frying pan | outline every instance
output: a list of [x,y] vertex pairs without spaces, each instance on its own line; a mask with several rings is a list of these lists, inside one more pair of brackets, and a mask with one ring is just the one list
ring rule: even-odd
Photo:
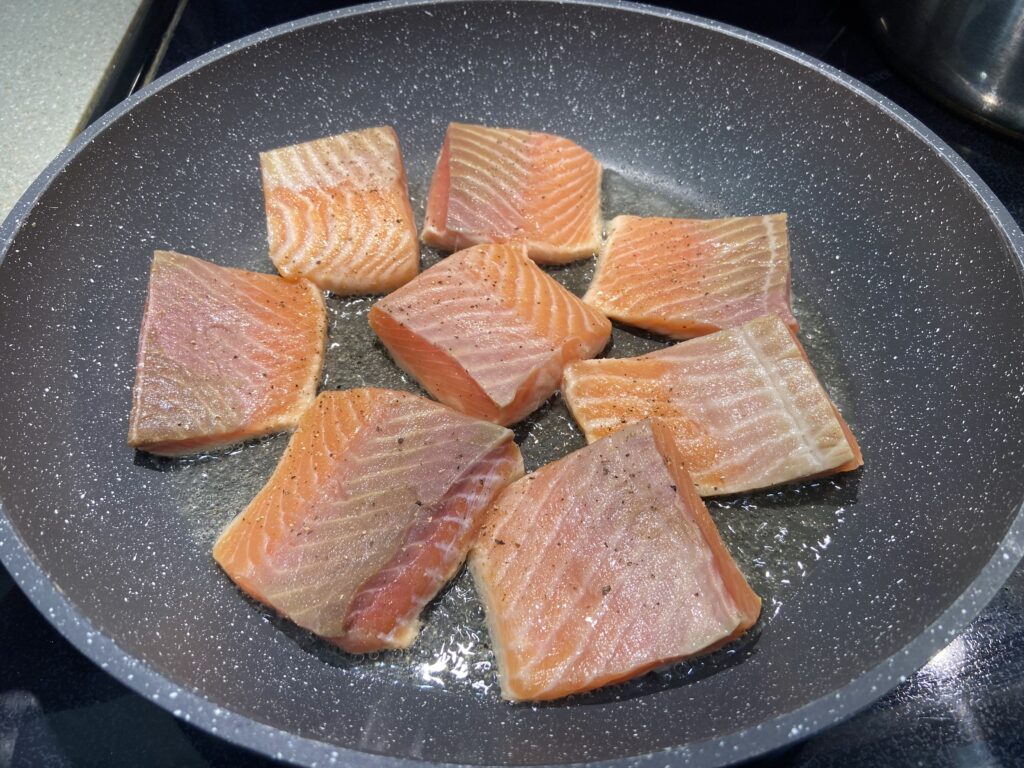
[[[344,10],[264,32],[200,58],[150,86],[77,138],[30,189],[0,229],[0,500],[0,558],[37,606],[79,649],[135,690],[199,727],[270,755],[308,764],[391,765],[444,762],[480,764],[631,763],[644,754],[670,765],[717,765],[765,752],[835,722],[875,699],[943,647],[987,602],[1021,557],[1024,540],[1024,366],[1021,231],[976,175],[928,130],[891,103],[828,67],[761,38],[685,15],[615,2],[498,2],[393,2]],[[446,122],[451,119],[533,128],[568,135],[594,151],[607,167],[606,212],[696,214],[790,212],[795,296],[809,354],[864,446],[866,467],[850,476],[712,504],[712,514],[767,607],[756,632],[735,647],[593,695],[539,707],[499,702],[472,587],[462,578],[432,607],[425,635],[410,654],[357,660],[332,651],[243,598],[217,570],[207,552],[215,533],[262,483],[285,445],[282,437],[188,462],[157,461],[131,452],[124,443],[135,347],[151,250],[167,246],[229,264],[267,270],[257,151],[361,126],[390,123],[399,131],[418,208]],[[372,383],[408,386],[365,331],[366,300],[333,300],[327,388]],[[556,400],[516,432],[533,467],[580,442]],[[627,354],[661,342],[617,328],[612,354]],[[590,267],[584,264],[553,274],[578,290]]]

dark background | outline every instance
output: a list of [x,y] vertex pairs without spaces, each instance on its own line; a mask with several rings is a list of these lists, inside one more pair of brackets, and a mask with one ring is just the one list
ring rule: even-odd
[[[1024,572],[1022,566],[968,630],[921,671],[871,707],[837,727],[751,765],[764,766],[1024,766]],[[36,611],[0,567],[0,768],[31,766],[267,766],[271,763],[205,734],[129,691],[71,647]],[[987,130],[933,102],[891,69],[871,41],[867,20],[856,3],[822,0],[803,2],[677,0],[659,4],[726,22],[767,36],[827,62],[871,86],[915,115],[960,153],[1008,207],[1018,223],[1024,224],[1024,144]],[[330,0],[192,0],[185,5],[156,1],[99,104],[97,115],[133,90],[148,67],[160,75],[228,41],[282,22],[349,4]],[[158,45],[176,11],[183,8],[162,59],[157,60]]]

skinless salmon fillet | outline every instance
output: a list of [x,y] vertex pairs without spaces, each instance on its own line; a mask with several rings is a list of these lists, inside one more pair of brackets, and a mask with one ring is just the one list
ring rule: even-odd
[[562,388],[568,407],[591,443],[635,422],[654,417],[661,419],[674,436],[680,454],[701,495],[710,496],[755,490],[810,477],[857,469],[864,462],[854,436],[819,381],[793,332],[777,317],[763,317],[739,326],[634,358],[583,361],[567,367]]
[[799,328],[790,308],[790,260],[786,213],[765,216],[703,220],[620,216],[612,220],[606,242],[599,257],[595,277],[583,300],[614,320],[677,339],[687,339],[738,325],[761,316],[776,315],[795,331]]
[[152,262],[148,294],[141,328],[128,441],[131,446],[157,455],[174,456],[211,450],[294,427],[315,396],[322,368],[327,325],[323,294],[309,281],[290,282],[280,277],[218,266],[200,259],[168,251],[156,251]]
[[601,164],[588,152],[568,139],[543,133],[452,123],[448,128],[436,166],[429,193],[422,237],[425,244],[451,251],[477,244],[496,242],[525,242],[530,257],[541,263],[563,263],[593,255],[599,249],[601,238]]
[[370,325],[398,364],[418,380],[436,399],[473,416],[508,425],[520,420],[541,405],[557,389],[565,364],[594,356],[604,348],[610,337],[611,323],[597,311],[587,306],[528,259],[523,244],[487,245],[476,246],[451,255],[379,302],[369,312]]
[[341,295],[384,293],[404,284],[419,271],[419,246],[398,139],[392,127],[381,127],[340,134],[259,154],[266,209],[270,257],[280,273],[287,278],[307,278],[325,290]]
[[303,417],[272,477],[246,509],[228,525],[214,546],[213,556],[230,578],[250,596],[353,654],[409,646],[418,634],[420,610],[459,569],[478,529],[481,515],[505,484],[523,475],[522,460],[510,430],[470,418],[431,401],[403,392],[369,388],[322,393]]
[[487,514],[469,560],[476,587],[484,603],[503,697],[514,700],[551,700],[629,679],[664,664],[711,649],[742,634],[757,621],[761,605],[723,544],[679,457],[670,431],[656,421],[642,421],[545,466],[507,487]]

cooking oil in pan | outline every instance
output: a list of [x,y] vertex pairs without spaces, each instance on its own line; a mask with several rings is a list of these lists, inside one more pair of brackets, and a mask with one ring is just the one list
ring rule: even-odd
[[[761,622],[743,638],[715,652],[582,697],[589,701],[632,697],[663,688],[687,684],[741,662],[754,648],[761,629],[812,572],[841,533],[846,511],[856,500],[857,473],[754,494],[707,500],[707,505],[728,547],[764,604]],[[309,652],[329,663],[379,684],[440,688],[466,695],[496,696],[495,668],[483,611],[468,573],[464,570],[426,610],[421,635],[410,650],[355,657],[344,653],[283,619],[273,617],[276,626]],[[173,470],[180,494],[181,512],[191,523],[197,546],[210,548],[220,529],[246,505],[268,478],[288,439],[278,436],[217,455],[166,464],[161,468]],[[391,387],[425,394],[414,381],[395,366],[368,326],[366,317],[374,298],[328,299],[330,325],[323,388],[344,389],[361,386]],[[634,180],[608,170],[605,175],[605,216],[642,212],[649,215],[702,216],[722,215],[717,206],[661,183]],[[535,469],[585,445],[585,440],[558,394],[514,429],[528,471]],[[849,415],[849,394],[843,385],[847,377],[828,325],[813,299],[794,285],[794,310],[802,327],[801,337],[820,377],[844,413]],[[672,344],[651,334],[616,326],[606,356],[629,357]],[[594,273],[594,259],[548,269],[549,273],[578,295],[583,293]],[[426,248],[423,255],[424,269],[442,257]],[[252,610],[267,611],[253,602]]]

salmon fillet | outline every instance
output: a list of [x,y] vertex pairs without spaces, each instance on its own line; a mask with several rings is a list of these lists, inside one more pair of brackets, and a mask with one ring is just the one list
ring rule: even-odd
[[601,166],[591,154],[568,139],[538,132],[453,123],[449,124],[430,187],[422,236],[425,244],[450,251],[485,242],[525,242],[530,257],[541,263],[564,263],[596,254],[601,242]]
[[480,245],[452,255],[375,304],[369,314],[370,325],[396,361],[438,400],[475,417],[507,425],[523,419],[556,391],[566,363],[596,355],[607,344],[612,329],[608,320],[595,310],[587,306],[527,258],[524,244]]
[[668,348],[634,358],[585,361],[567,367],[562,388],[568,406],[590,442],[614,433],[625,425],[655,416],[671,430],[684,461],[701,496],[715,496],[764,488],[805,478],[856,469],[864,462],[854,436],[820,383],[794,333],[777,317],[763,317],[734,328],[680,343]]
[[506,488],[488,513],[470,556],[470,568],[485,607],[503,698],[514,700],[548,700],[583,692],[633,677],[657,667],[713,648],[742,634],[758,620],[761,604],[723,544],[678,455],[670,431],[656,421],[642,421],[545,466]]
[[294,427],[315,396],[322,368],[327,326],[323,294],[309,281],[290,282],[280,277],[218,266],[200,259],[168,251],[154,253],[140,336],[128,440],[131,446],[157,455],[176,456],[219,448]]
[[419,269],[419,246],[397,134],[388,126],[340,134],[259,154],[266,209],[270,257],[280,273],[287,278],[307,278],[326,291],[341,295],[384,293],[398,287],[416,275]]
[[467,417],[434,402],[403,392],[369,388],[322,393],[303,417],[272,477],[247,508],[226,527],[213,548],[214,558],[241,590],[307,629],[354,654],[409,646],[418,634],[422,608],[459,569],[477,531],[481,515],[502,487],[523,474],[522,460],[510,430]]
[[685,339],[732,327],[764,315],[776,315],[794,330],[799,328],[790,308],[790,260],[786,213],[765,216],[704,220],[619,216],[612,220],[606,242],[599,257],[596,274],[583,300],[614,320],[677,339]]

